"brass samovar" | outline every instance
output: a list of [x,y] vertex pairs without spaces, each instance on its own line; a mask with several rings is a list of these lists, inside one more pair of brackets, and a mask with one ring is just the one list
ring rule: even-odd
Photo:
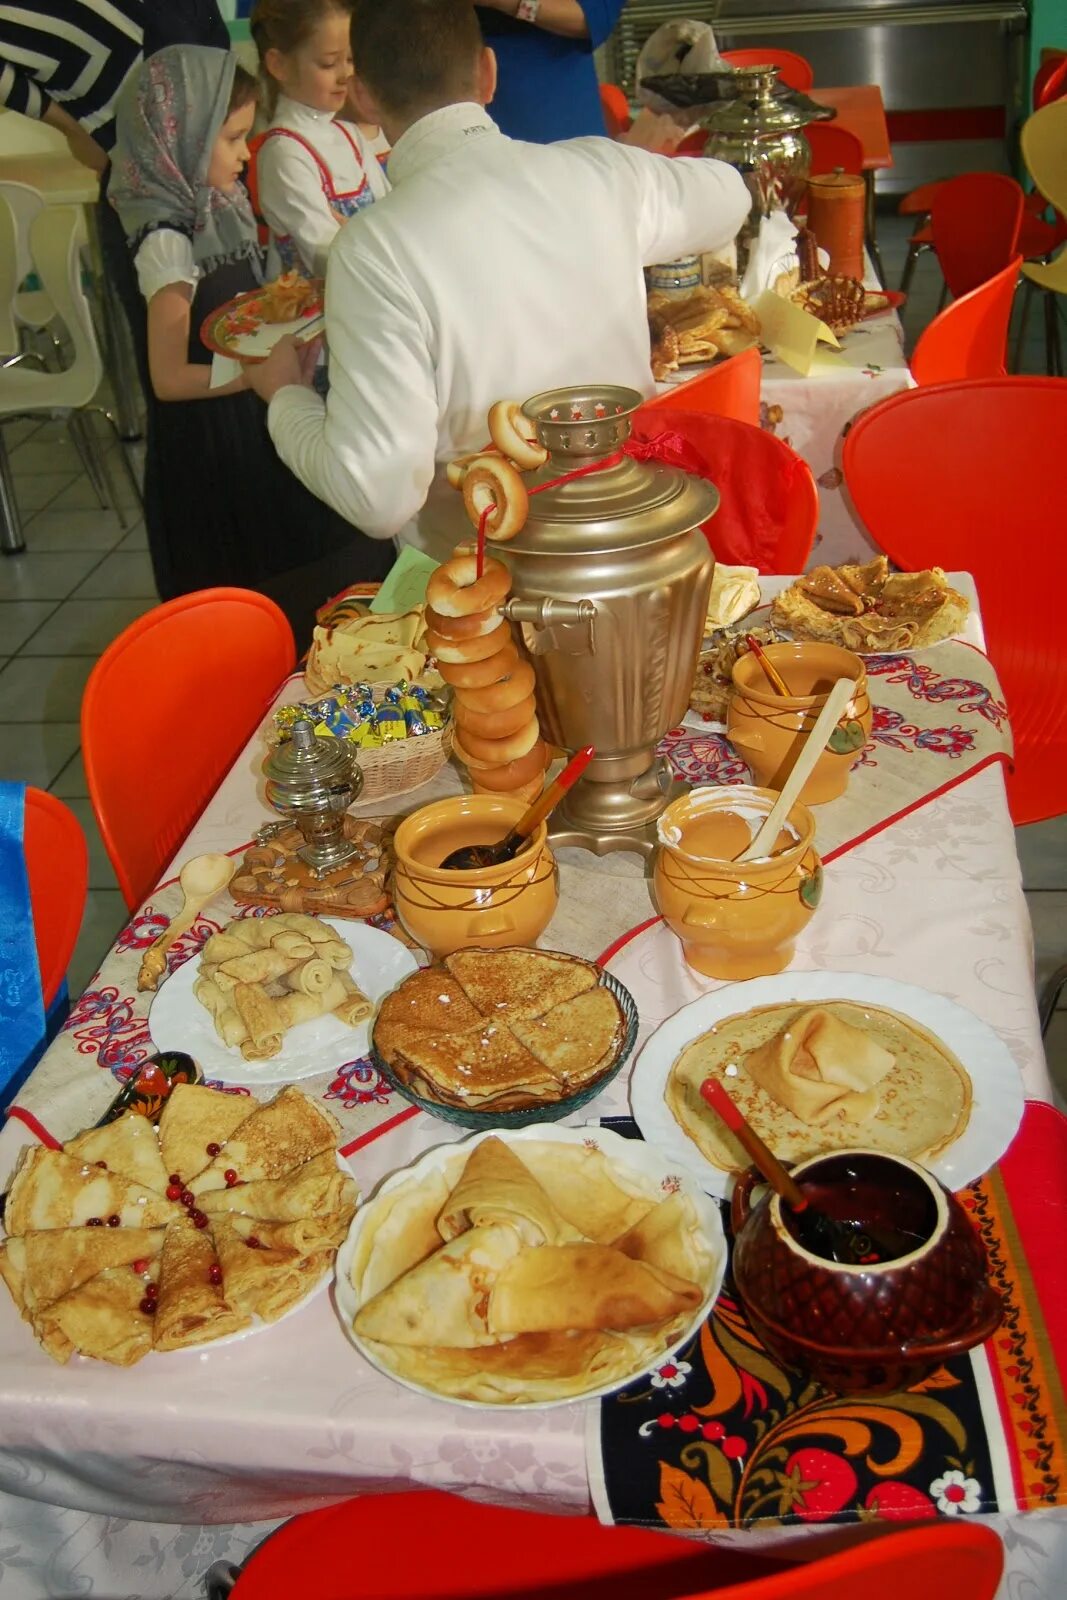
[[[537,711],[545,739],[570,752],[594,744],[598,756],[561,806],[551,838],[603,853],[614,849],[653,849],[654,823],[673,793],[669,763],[655,754],[659,741],[686,713],[703,632],[715,560],[700,525],[717,511],[720,496],[711,484],[674,466],[639,461],[621,453],[642,395],[628,388],[594,385],[541,392],[522,406],[550,455],[544,467],[524,477],[531,494],[528,520],[517,538],[492,550],[512,570],[512,597],[502,609],[518,625],[522,644],[535,670]],[[580,476],[568,476],[580,468],[597,468]]]

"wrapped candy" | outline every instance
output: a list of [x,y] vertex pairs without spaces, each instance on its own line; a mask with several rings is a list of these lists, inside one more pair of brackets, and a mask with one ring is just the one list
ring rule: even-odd
[[316,735],[343,739],[366,751],[410,737],[418,737],[440,729],[447,719],[439,701],[423,687],[402,680],[384,691],[380,704],[376,703],[370,685],[363,683],[337,686],[331,693],[316,700],[278,708],[273,719],[276,732],[283,740],[289,737],[293,726],[300,721],[310,722]]
[[377,709],[376,714],[377,727],[385,743],[407,738],[407,729],[403,712],[397,705],[383,702]]

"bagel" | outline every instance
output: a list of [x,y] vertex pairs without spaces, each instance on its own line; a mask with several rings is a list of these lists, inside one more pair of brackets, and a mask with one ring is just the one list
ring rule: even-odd
[[483,450],[469,453],[455,458],[446,464],[446,477],[449,484],[454,488],[460,488],[464,478],[471,463],[483,455],[496,453],[490,445]]
[[468,467],[461,485],[466,511],[473,525],[478,529],[483,511],[491,509],[486,521],[486,537],[494,541],[505,542],[515,537],[525,524],[528,513],[528,494],[519,472],[507,461],[497,455],[482,455]]
[[[532,781],[543,773],[548,763],[548,750],[540,739],[528,754],[520,759],[503,765],[471,766],[472,783],[476,780],[483,792],[496,793],[509,793]],[[456,739],[453,746],[458,758],[471,767]]]
[[535,699],[531,694],[508,708],[481,712],[472,710],[463,699],[461,690],[454,700],[454,717],[458,726],[475,737],[493,740],[506,738],[522,729],[535,715]]
[[427,605],[425,613],[425,624],[442,637],[453,641],[483,636],[498,626],[501,619],[499,611],[493,608],[460,617],[446,616]]
[[549,456],[547,450],[537,438],[532,421],[523,413],[521,405],[514,401],[499,401],[492,406],[488,414],[488,426],[491,440],[504,457],[509,458],[520,471],[531,471],[543,465]]
[[468,663],[484,660],[501,651],[504,646],[512,642],[510,622],[503,621],[491,633],[466,640],[450,640],[427,628],[424,647],[440,661],[448,663]]
[[456,696],[473,712],[484,714],[489,712],[507,710],[533,693],[535,684],[535,673],[529,662],[517,661],[513,670],[503,677],[484,686],[458,686],[460,693]]
[[462,729],[463,747],[474,760],[498,765],[502,765],[519,760],[529,752],[540,739],[540,731],[536,715],[532,715],[517,731],[507,736],[490,738],[475,734],[467,726]]
[[447,562],[436,568],[429,578],[426,591],[426,604],[443,617],[464,617],[496,608],[509,594],[511,583],[510,573],[505,565],[492,557],[486,556],[482,578],[477,577],[477,553],[471,546],[460,545]]
[[[544,787],[543,773],[539,772],[532,780],[507,791],[510,796],[531,805],[541,793]],[[475,794],[483,794],[494,796],[499,792],[488,787],[480,782],[480,772],[471,771],[471,777],[472,789]]]
[[444,662],[439,664],[439,670],[446,683],[457,689],[481,688],[506,679],[519,662],[518,649],[510,636],[507,642],[493,657],[471,662]]

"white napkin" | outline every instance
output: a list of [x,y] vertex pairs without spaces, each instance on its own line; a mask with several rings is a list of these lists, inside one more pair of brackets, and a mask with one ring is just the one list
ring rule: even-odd
[[214,389],[222,387],[234,381],[240,376],[243,364],[237,360],[215,353],[212,360],[211,373],[209,388]]
[[781,275],[797,264],[795,242],[798,230],[784,210],[778,209],[761,219],[758,235],[751,245],[747,266],[739,287],[742,298],[751,303],[766,289],[770,289]]

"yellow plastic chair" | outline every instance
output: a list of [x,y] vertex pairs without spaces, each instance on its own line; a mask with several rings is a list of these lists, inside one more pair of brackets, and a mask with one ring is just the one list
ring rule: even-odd
[[[1024,161],[1037,189],[1061,215],[1067,216],[1067,99],[1061,99],[1045,106],[1033,114],[1024,125],[1021,135],[1021,147]],[[1021,271],[1028,281],[1022,316],[1025,321],[1034,285],[1044,290],[1047,363],[1050,375],[1065,375],[1056,294],[1067,294],[1067,247],[1056,258],[1046,263],[1026,263]]]
[[[118,442],[119,435],[115,419],[107,409],[94,403],[105,370],[81,276],[81,252],[88,239],[81,206],[45,206],[30,224],[30,256],[44,291],[66,329],[73,352],[71,363],[62,371],[38,371],[10,364],[0,366],[0,422],[19,416],[60,416],[66,421],[87,472],[102,504],[114,506],[123,529],[129,526],[127,515],[119,505],[108,461],[86,419],[86,411],[102,415]],[[0,236],[7,236],[8,250],[0,239],[0,302],[9,307],[15,288],[15,218],[8,201],[0,193]],[[118,454],[139,505],[142,499],[139,485],[120,442]]]

